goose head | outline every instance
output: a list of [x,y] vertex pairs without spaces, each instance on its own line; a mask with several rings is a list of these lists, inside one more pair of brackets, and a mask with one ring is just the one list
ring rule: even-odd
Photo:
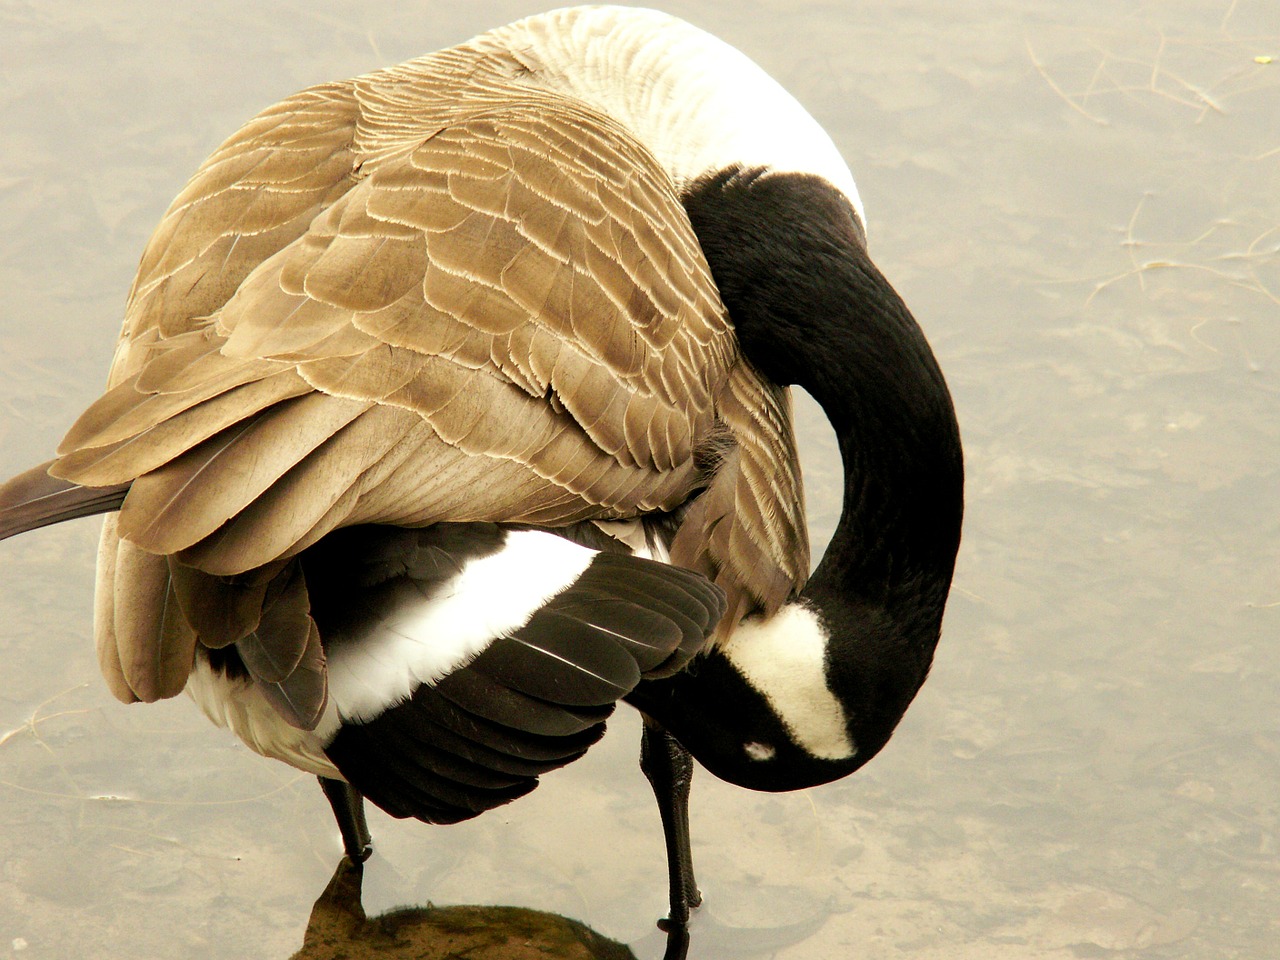
[[731,636],[679,678],[646,685],[632,701],[659,718],[713,774],[740,785],[763,790],[793,790],[837,779],[862,766],[884,746],[928,674],[939,635],[959,543],[963,506],[963,465],[958,426],[947,386],[924,335],[905,304],[869,258],[859,209],[844,191],[817,174],[731,167],[698,179],[685,190],[684,201],[747,359],[777,384],[802,386],[817,400],[838,436],[844,470],[842,515],[826,553],[802,591],[775,615],[748,617]]

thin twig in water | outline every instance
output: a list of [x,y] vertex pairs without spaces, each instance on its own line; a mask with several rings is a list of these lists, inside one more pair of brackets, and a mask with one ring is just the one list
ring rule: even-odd
[[40,717],[40,712],[51,703],[74,691],[87,688],[88,683],[80,683],[53,695],[35,706],[31,714],[23,725],[0,735],[0,747],[18,734],[24,732],[30,732],[33,737],[44,749],[49,750],[37,730],[37,725],[43,721],[63,716],[72,715],[89,712],[88,708],[73,710],[63,711],[44,717]]
[[953,582],[952,591],[960,593],[978,602],[991,606],[994,606],[990,601],[981,595],[962,586]]
[[209,807],[230,806],[257,802],[271,797],[295,785],[300,781],[309,778],[304,774],[300,774],[274,788],[253,796],[224,800],[159,800],[117,796],[93,796],[81,794],[72,794],[34,788],[6,780],[0,779],[0,785],[27,794],[49,798],[82,801],[93,801],[153,806],[184,807]]
[[1227,26],[1236,11],[1238,0],[1231,0],[1228,8],[1220,24],[1220,29],[1223,33],[1227,33]]
[[1031,44],[1029,39],[1024,38],[1024,42],[1033,66],[1053,91],[1074,110],[1091,121],[1102,126],[1108,126],[1109,122],[1105,119],[1092,114],[1065,94],[1056,82],[1051,77],[1042,63],[1037,56]]
[[[1143,207],[1151,193],[1144,192],[1134,210],[1127,225],[1125,237],[1121,244],[1127,249],[1132,266],[1135,271],[1141,270],[1134,250],[1140,245],[1134,237],[1134,229]],[[1140,272],[1138,274],[1141,289],[1145,292],[1145,281]]]
[[1176,269],[1205,272],[1245,289],[1258,290],[1255,286],[1243,282],[1238,278],[1225,271],[1207,265],[1173,260],[1160,259],[1143,262],[1136,269],[1125,271],[1097,282],[1095,288],[1085,300],[1085,306],[1089,306],[1102,290],[1118,282],[1136,275],[1142,285],[1142,276],[1146,271],[1166,269]]
[[1280,254],[1280,244],[1267,251],[1259,252],[1257,248],[1267,237],[1280,232],[1280,225],[1276,225],[1263,232],[1250,244],[1246,251],[1246,264],[1259,290],[1275,303],[1280,304],[1280,293],[1275,292],[1263,281],[1256,268],[1255,261],[1260,257],[1268,257]]
[[1157,34],[1159,38],[1159,43],[1151,64],[1151,72],[1149,80],[1149,88],[1154,91],[1158,88],[1158,83],[1161,72],[1161,62],[1166,45],[1167,39],[1163,31],[1157,29]]
[[1110,79],[1107,69],[1106,71],[1107,61],[1105,55],[1099,62],[1085,89],[1080,95],[1080,101],[1082,106],[1087,103],[1094,92],[1100,79],[1105,75]]

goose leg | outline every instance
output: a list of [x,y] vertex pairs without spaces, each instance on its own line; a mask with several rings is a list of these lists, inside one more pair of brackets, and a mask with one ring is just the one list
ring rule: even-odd
[[693,767],[692,757],[677,740],[655,723],[646,718],[642,738],[640,766],[654,790],[664,831],[670,884],[670,910],[668,925],[682,925],[688,922],[690,910],[702,902],[694,877],[690,841],[688,803]]
[[372,851],[371,839],[365,818],[362,795],[345,781],[324,777],[318,777],[321,788],[329,802],[340,830],[346,855],[353,863],[361,863],[369,857]]

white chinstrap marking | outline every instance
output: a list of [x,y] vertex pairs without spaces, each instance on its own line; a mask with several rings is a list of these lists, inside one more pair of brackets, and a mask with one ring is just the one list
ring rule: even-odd
[[[844,709],[827,685],[824,667],[824,652],[829,637],[814,611],[801,603],[790,603],[768,620],[753,618],[744,620],[721,650],[730,662],[754,688],[764,696],[788,730],[795,742],[814,757],[830,760],[846,759],[856,755],[856,746],[849,737]],[[751,749],[768,745],[751,743],[743,746],[751,759],[767,759]]]
[[550,533],[531,530],[508,532],[503,548],[495,554],[468,562],[463,571],[432,595],[397,609],[385,620],[368,624],[365,634],[336,643],[328,656],[329,698],[335,712],[331,718],[328,712],[317,733],[327,740],[335,733],[339,720],[368,720],[411,695],[417,685],[436,681],[478,655],[495,637],[506,636],[521,628],[546,601],[574,584],[598,553]]
[[700,176],[735,165],[814,174],[827,180],[846,195],[865,224],[863,208],[850,170],[829,136],[792,95],[739,50],[688,23],[654,10],[605,6],[569,8],[534,16],[480,36],[473,42],[498,46],[528,69],[531,83],[574,96],[621,122],[651,151],[680,189]]

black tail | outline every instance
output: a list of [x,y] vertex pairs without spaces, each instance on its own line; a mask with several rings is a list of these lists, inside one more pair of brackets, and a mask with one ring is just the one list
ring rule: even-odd
[[51,476],[48,471],[55,461],[49,461],[15,476],[0,487],[0,540],[41,527],[77,518],[112,512],[119,509],[129,490],[128,483],[107,487],[85,487]]

